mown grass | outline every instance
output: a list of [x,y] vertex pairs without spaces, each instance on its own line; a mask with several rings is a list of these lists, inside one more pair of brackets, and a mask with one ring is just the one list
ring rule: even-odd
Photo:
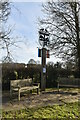
[[44,118],[51,119],[58,119],[56,120],[61,119],[80,119],[80,111],[79,106],[80,108],[80,102],[75,102],[77,103],[72,103],[61,105],[56,105],[43,107],[35,108],[28,108],[20,110],[14,111],[9,111],[3,112],[2,116],[3,116],[3,120],[4,120],[4,118],[8,118],[6,119],[11,118],[15,118],[13,119],[17,118],[19,119],[20,118],[24,118],[24,120],[26,120],[26,118],[34,120],[32,119],[46,119]]

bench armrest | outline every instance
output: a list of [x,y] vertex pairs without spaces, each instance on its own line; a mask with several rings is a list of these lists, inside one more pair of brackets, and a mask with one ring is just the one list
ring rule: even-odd
[[20,89],[22,87],[18,86],[11,86],[11,88],[16,88]]
[[33,83],[34,86],[38,86],[39,88],[40,84],[41,83]]

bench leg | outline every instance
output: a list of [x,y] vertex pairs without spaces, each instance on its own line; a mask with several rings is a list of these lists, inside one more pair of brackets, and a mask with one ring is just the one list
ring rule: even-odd
[[20,90],[18,88],[18,99],[20,102]]
[[39,88],[37,88],[37,94],[39,94]]
[[30,90],[31,95],[32,94],[32,90]]

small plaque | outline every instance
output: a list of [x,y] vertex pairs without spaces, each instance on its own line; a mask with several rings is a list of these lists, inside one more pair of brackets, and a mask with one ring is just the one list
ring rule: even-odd
[[46,73],[46,68],[43,68],[43,73]]

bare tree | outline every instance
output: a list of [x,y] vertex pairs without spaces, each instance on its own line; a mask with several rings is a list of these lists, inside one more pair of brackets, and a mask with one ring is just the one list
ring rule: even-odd
[[71,60],[76,62],[78,67],[79,72],[80,70],[80,40],[79,33],[80,35],[79,26],[79,17],[80,7],[80,3],[78,2],[62,2],[59,0],[57,1],[59,2],[53,2],[53,0],[52,0],[48,2],[43,4],[43,11],[45,15],[45,18],[41,19],[40,21],[41,25],[46,27],[46,28],[49,32],[51,36],[50,39],[50,46],[49,46],[52,51],[53,51],[53,55],[57,56],[63,59],[64,60]]
[[6,29],[5,24],[6,23],[11,11],[10,3],[9,0],[1,0],[0,3],[0,49],[5,49],[6,47],[7,54],[5,58],[4,57],[5,62],[7,58],[8,60],[8,57],[10,61],[10,53],[9,48],[10,44],[12,44],[11,40],[10,39],[10,35],[11,29],[9,28]]
[[9,0],[1,0],[0,3],[0,21],[6,21],[7,20],[11,10],[10,5],[10,4]]
[[34,59],[30,59],[28,62],[28,64],[36,64],[36,61]]
[[1,0],[0,3],[0,49],[6,49],[6,53],[8,53],[4,56],[3,61],[4,62],[12,62],[11,53],[9,48],[13,45],[14,45],[15,41],[14,41],[10,38],[11,28],[10,27],[8,28],[7,29],[5,25],[11,12],[11,8],[10,4],[12,4],[8,1],[10,0]]

